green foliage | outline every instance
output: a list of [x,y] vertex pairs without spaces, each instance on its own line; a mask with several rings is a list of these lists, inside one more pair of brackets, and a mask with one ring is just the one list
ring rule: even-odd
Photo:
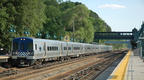
[[62,11],[64,11],[71,8],[75,7],[75,4],[72,2],[64,2],[60,4],[59,5],[59,9]]
[[21,1],[19,8],[18,6],[19,10],[20,11],[18,11],[20,15],[19,15],[17,20],[19,21],[18,27],[19,26],[18,28],[17,26],[17,30],[20,30],[17,32],[21,35],[19,36],[23,35],[24,31],[22,31],[26,28],[28,28],[29,32],[30,30],[31,35],[34,35],[40,31],[38,30],[42,30],[43,28],[43,24],[45,21],[45,15],[44,13],[45,7],[44,3],[40,0],[22,0],[22,3]]
[[95,32],[111,32],[111,28],[100,18],[99,17],[95,12],[91,11],[90,12],[90,19],[94,26]]
[[[74,39],[83,40],[86,42],[92,42],[93,38],[94,32],[93,26],[90,20],[89,19],[89,12],[88,8],[81,4],[76,6],[72,8],[70,8],[68,9],[63,12],[62,17],[63,17],[62,22],[66,24],[64,24],[66,30],[67,30],[71,29],[73,32],[73,27],[74,29]],[[70,38],[73,38],[73,33],[68,34],[72,37]]]
[[[40,0],[33,0],[35,1],[31,0],[1,0],[0,3],[0,36],[1,34],[0,42],[1,40],[0,45],[0,47],[5,47],[3,46],[10,47],[10,45],[9,45],[11,42],[12,38],[16,37],[25,36],[24,33],[25,28],[27,28],[31,34],[31,36],[35,36],[35,35],[38,31],[38,30],[43,28],[43,24],[45,20],[45,16],[44,11],[45,7],[44,3]],[[16,30],[16,32],[9,32],[9,31],[11,28]],[[14,25],[13,27],[11,26]]]
[[[83,40],[81,41],[90,43],[93,42],[94,34],[94,32],[100,32],[107,31],[111,31],[111,28],[94,12],[90,10],[84,5],[82,3],[76,2],[71,2],[70,0],[66,0],[64,3],[64,0],[0,0],[0,47],[5,47],[3,46],[10,47],[10,45],[12,38],[24,36],[32,37],[36,37],[37,32],[38,33],[39,32],[43,35],[41,36],[37,36],[37,37],[46,38],[47,38],[46,35],[48,34],[50,35],[50,39],[59,39],[60,41],[60,38],[66,36],[64,35],[68,35],[72,38],[77,39],[77,41]],[[28,31],[31,33],[28,35],[24,34],[25,31],[25,34],[27,30]],[[11,29],[16,30],[16,32],[8,31]],[[102,40],[99,42],[103,42]]]
[[[60,15],[61,17],[61,13],[60,9],[52,5],[46,5],[45,12],[46,16],[46,20],[44,26],[43,32],[44,32],[48,31],[52,39],[55,38],[53,37],[55,33],[56,35],[56,36],[60,37],[62,32],[63,32],[63,28],[64,29],[62,25]],[[63,34],[62,34],[63,36],[65,35]]]

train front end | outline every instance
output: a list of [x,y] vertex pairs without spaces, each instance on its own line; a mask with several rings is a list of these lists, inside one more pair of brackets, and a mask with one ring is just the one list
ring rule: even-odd
[[13,39],[13,41],[12,45],[13,43],[12,48],[12,56],[11,54],[12,58],[12,63],[15,65],[21,66],[33,64],[32,63],[34,55],[33,44],[33,39],[31,38],[23,37],[19,37],[21,38],[17,38]]

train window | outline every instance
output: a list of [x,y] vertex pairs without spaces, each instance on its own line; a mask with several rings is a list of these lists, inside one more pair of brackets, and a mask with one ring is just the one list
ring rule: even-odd
[[42,50],[40,46],[39,48],[40,52]]
[[80,47],[74,47],[74,50],[80,50]]
[[52,46],[50,50],[51,50],[52,52],[53,48]]
[[52,47],[52,51],[54,51],[54,47]]
[[18,44],[19,43],[15,42],[13,44],[13,50],[18,50]]
[[47,51],[49,51],[49,47],[47,47]]
[[68,50],[71,50],[71,47],[68,47]]
[[67,47],[64,47],[64,50],[67,50]]
[[51,46],[53,47],[47,47],[47,51],[57,51],[58,49],[58,47]]
[[90,49],[90,47],[87,47],[87,49]]
[[54,47],[52,47],[52,52],[54,49]]
[[54,47],[52,47],[52,50],[54,50]]
[[48,51],[50,51],[50,47],[48,45],[47,50]]
[[33,50],[33,43],[28,43],[28,50],[31,50],[29,51]]
[[55,49],[57,48],[53,47],[53,51],[57,50]]
[[35,50],[37,50],[37,44],[35,44]]
[[50,47],[50,52],[52,49],[52,47]]
[[55,49],[52,50],[56,51],[56,47],[52,47]]
[[20,43],[20,50],[24,50],[24,46],[25,44],[24,43]]
[[53,49],[52,45],[50,50],[52,51]]

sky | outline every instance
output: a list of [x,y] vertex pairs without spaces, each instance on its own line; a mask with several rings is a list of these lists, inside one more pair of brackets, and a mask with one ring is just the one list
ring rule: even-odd
[[97,13],[101,19],[102,19],[111,27],[112,31],[131,31],[135,28],[139,30],[141,27],[142,23],[144,20],[144,0],[70,0],[73,2],[81,2],[83,4],[89,9]]

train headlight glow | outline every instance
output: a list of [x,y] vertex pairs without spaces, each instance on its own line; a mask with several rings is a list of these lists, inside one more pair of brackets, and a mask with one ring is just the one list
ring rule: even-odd
[[30,52],[27,53],[30,54]]

